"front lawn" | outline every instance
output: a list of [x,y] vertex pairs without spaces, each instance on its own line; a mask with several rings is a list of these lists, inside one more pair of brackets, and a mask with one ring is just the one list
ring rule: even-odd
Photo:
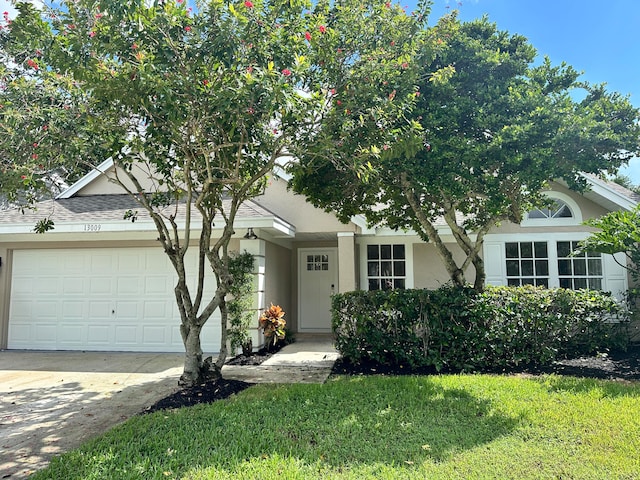
[[551,376],[525,378],[482,375],[445,375],[441,376],[363,377],[337,377],[322,385],[260,385],[249,388],[236,396],[217,403],[135,417],[81,448],[53,460],[49,468],[34,475],[32,479],[211,479],[232,478],[261,479],[377,479],[526,478],[636,479],[640,469],[640,384]]

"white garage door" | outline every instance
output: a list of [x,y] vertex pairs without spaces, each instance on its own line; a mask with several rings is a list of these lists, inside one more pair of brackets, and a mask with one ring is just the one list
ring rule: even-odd
[[[180,320],[173,291],[176,275],[167,257],[160,247],[150,248],[107,248],[47,250],[15,250],[13,256],[8,348],[15,349],[123,351],[176,352],[184,351],[179,329]],[[218,352],[220,343],[219,316],[214,315],[208,322],[202,334],[203,348],[206,352]],[[195,283],[195,255],[190,260],[191,284]],[[205,290],[209,293],[214,291],[215,281],[212,274]]]

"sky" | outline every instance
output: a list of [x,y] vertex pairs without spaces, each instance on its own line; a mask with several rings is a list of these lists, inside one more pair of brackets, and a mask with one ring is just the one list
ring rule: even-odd
[[[634,106],[640,108],[640,0],[434,0],[429,23],[434,24],[438,18],[454,9],[458,10],[461,19],[467,21],[487,15],[490,21],[495,22],[500,30],[505,30],[525,36],[537,50],[540,56],[547,55],[555,65],[565,62],[584,74],[580,79],[593,83],[606,83],[609,90],[629,95]],[[630,177],[634,184],[640,184],[640,159],[635,159],[620,172]],[[5,11],[14,12],[8,0],[0,0],[0,14]],[[398,0],[410,12],[415,6],[417,0]]]

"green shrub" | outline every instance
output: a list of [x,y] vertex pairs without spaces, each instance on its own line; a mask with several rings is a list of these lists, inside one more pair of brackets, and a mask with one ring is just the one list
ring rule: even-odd
[[229,258],[229,270],[233,280],[230,290],[231,299],[227,301],[229,324],[227,332],[231,347],[231,351],[235,354],[238,348],[242,348],[244,354],[250,354],[252,350],[252,342],[249,333],[249,328],[254,318],[254,310],[252,310],[253,275],[254,259],[253,255],[247,252],[231,254]]
[[485,370],[531,364],[547,364],[561,356],[573,356],[618,346],[620,339],[616,333],[621,320],[626,321],[624,309],[616,300],[604,293],[585,290],[578,291],[529,287],[489,287],[481,294],[469,287],[446,286],[436,290],[359,291],[335,295],[332,301],[332,320],[338,349],[346,360],[355,363],[370,361],[387,365],[414,368],[433,367],[439,370]]

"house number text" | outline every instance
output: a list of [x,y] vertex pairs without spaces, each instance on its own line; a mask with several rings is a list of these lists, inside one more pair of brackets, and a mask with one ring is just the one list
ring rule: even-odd
[[89,232],[96,232],[101,230],[101,224],[85,224],[84,227],[84,231]]

